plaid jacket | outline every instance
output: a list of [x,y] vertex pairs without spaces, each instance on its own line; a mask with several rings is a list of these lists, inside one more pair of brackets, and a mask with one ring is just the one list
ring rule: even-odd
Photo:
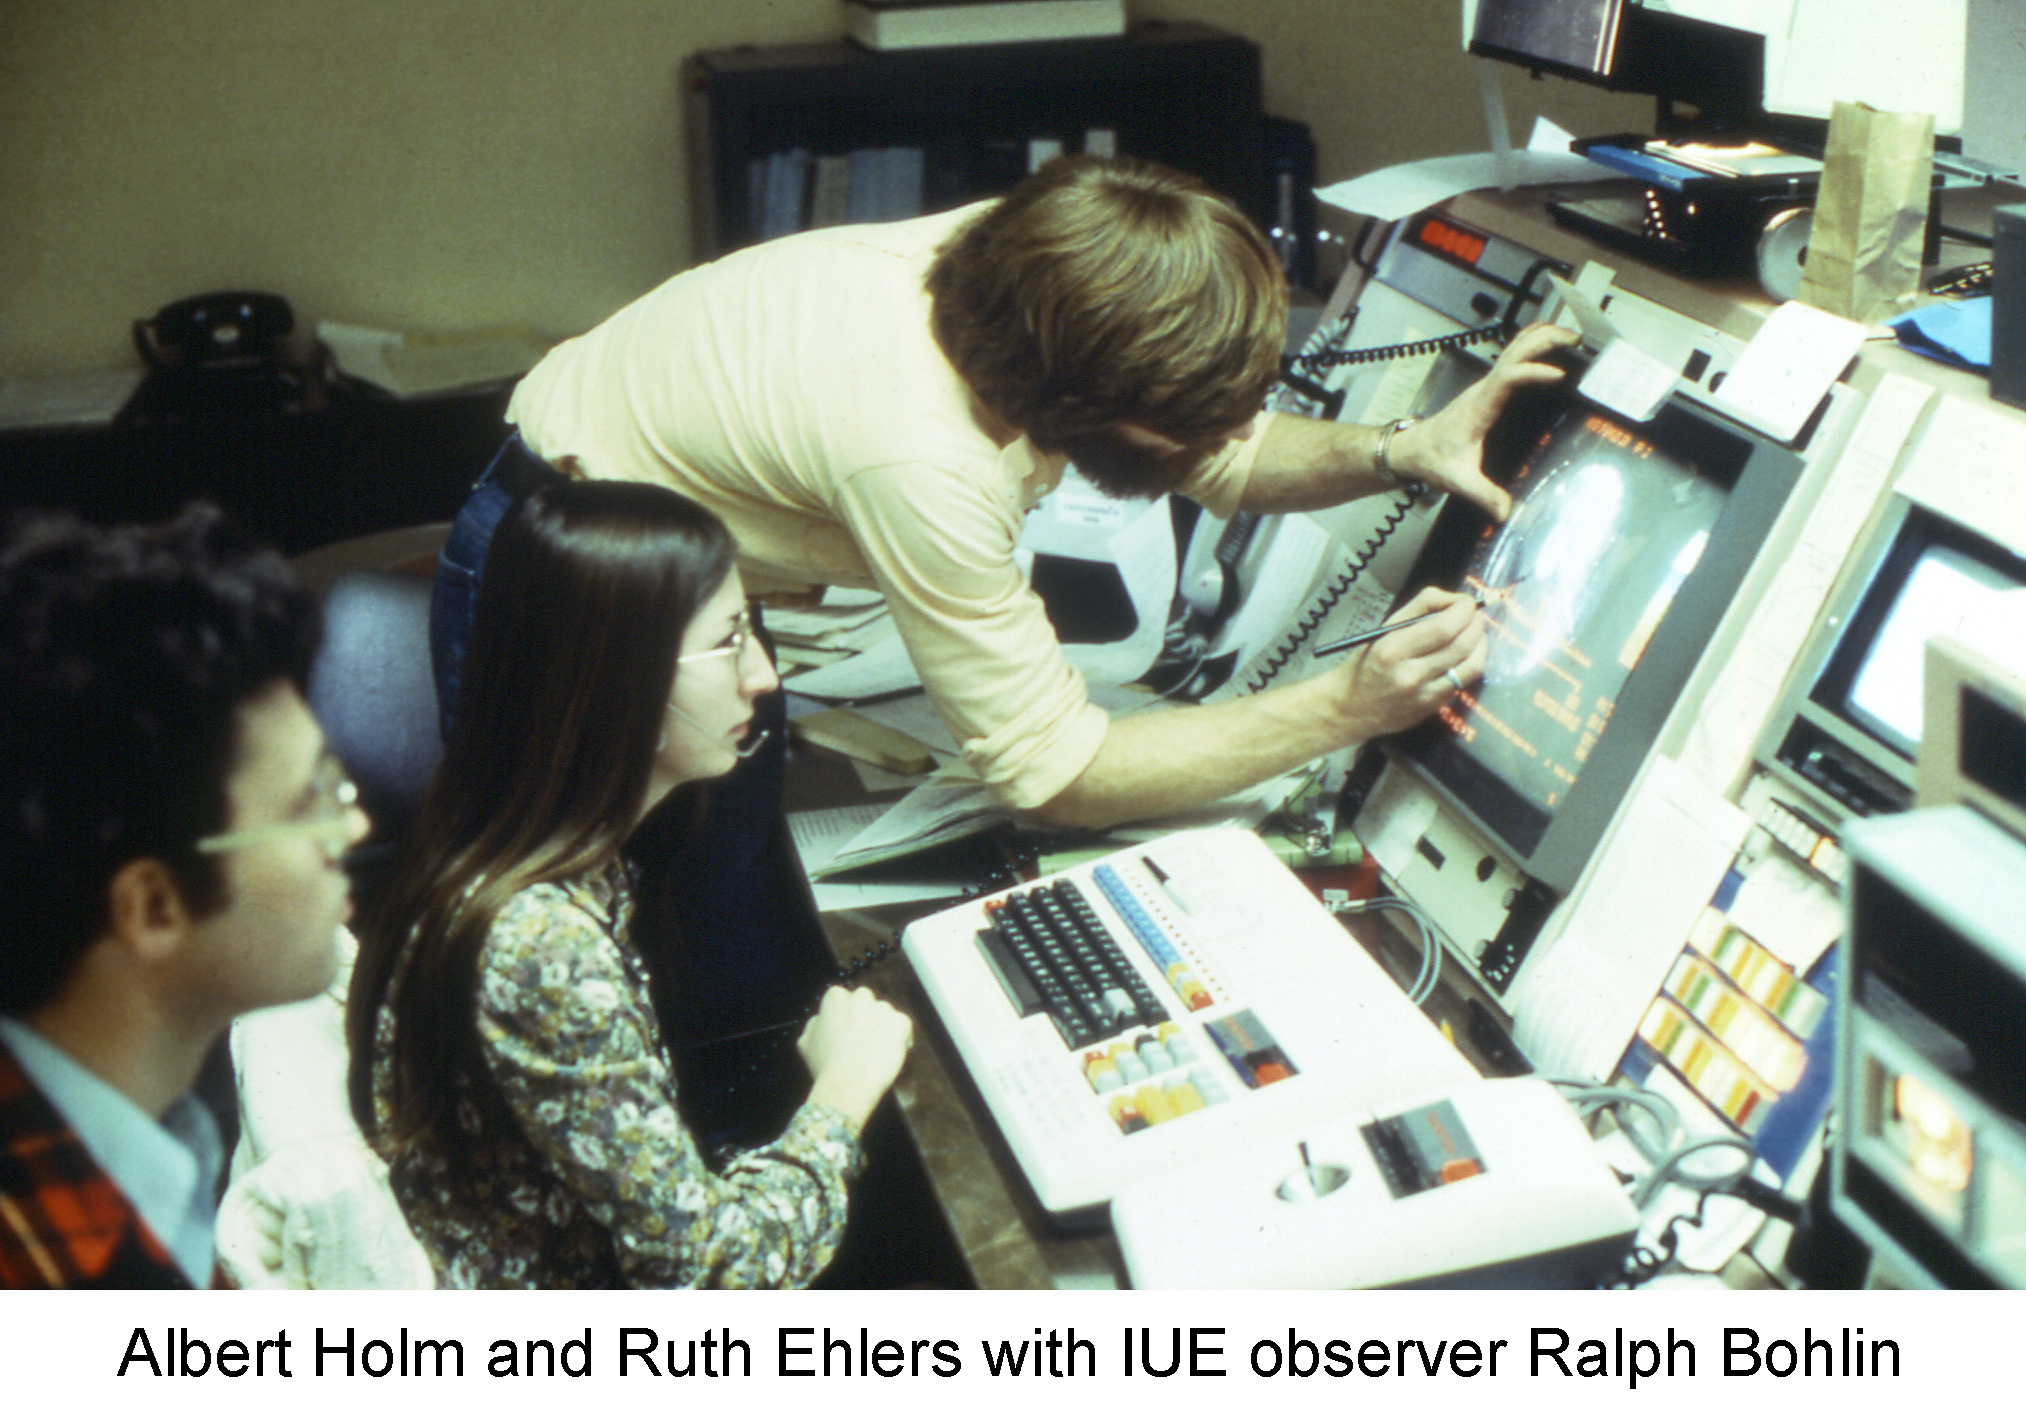
[[173,1258],[53,1106],[29,1080],[10,1051],[0,1043],[0,1288],[189,1288]]

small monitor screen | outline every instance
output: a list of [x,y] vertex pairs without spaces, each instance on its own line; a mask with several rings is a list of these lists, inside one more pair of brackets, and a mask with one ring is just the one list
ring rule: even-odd
[[1959,634],[1964,622],[2002,592],[2026,586],[2026,563],[1995,543],[1911,503],[1852,611],[1809,696],[1814,706],[1838,718],[1908,762],[1914,758],[1923,733],[1925,644],[1935,634]]
[[1518,826],[1522,839],[1562,803],[1609,726],[1620,692],[1705,549],[1726,501],[1726,487],[1660,450],[1654,441],[1598,409],[1575,407],[1540,434],[1511,482],[1514,510],[1505,524],[1484,527],[1470,553],[1462,581],[1482,597],[1492,644],[1482,682],[1455,695],[1417,739],[1423,760],[1470,792],[1469,780],[1486,773],[1508,787],[1540,819],[1533,828]]
[[1956,633],[1967,617],[1999,593],[2020,585],[1995,568],[1946,545],[1931,545],[1915,560],[1854,674],[1845,702],[1847,715],[1911,758],[1921,738],[1924,706],[1923,679],[1925,647],[1929,636]]
[[1532,62],[1544,68],[1608,76],[1624,0],[1479,0],[1471,38],[1471,49],[1519,62]]

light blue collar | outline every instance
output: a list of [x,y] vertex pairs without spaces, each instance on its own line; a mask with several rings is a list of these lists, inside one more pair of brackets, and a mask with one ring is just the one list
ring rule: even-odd
[[210,1287],[213,1275],[217,1184],[225,1161],[221,1138],[212,1114],[188,1092],[181,1096],[156,1120],[53,1043],[17,1020],[0,1016],[0,1037],[31,1081],[52,1104],[167,1249],[194,1287]]

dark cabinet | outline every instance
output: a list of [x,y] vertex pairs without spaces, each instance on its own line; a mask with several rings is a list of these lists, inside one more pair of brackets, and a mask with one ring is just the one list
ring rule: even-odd
[[712,50],[690,56],[682,70],[692,190],[694,256],[699,262],[777,232],[816,223],[816,211],[842,209],[836,189],[818,190],[848,168],[862,196],[865,153],[903,152],[910,208],[888,209],[875,218],[940,210],[1004,191],[1026,173],[1036,142],[1074,152],[1104,145],[1196,174],[1267,226],[1268,194],[1262,167],[1260,52],[1249,40],[1204,25],[1143,24],[1121,37],[875,53],[847,43]]
[[225,405],[191,408],[140,419],[124,417],[113,425],[0,433],[0,520],[22,508],[63,508],[99,521],[160,519],[195,497],[206,497],[292,555],[350,537],[452,518],[505,436],[504,410],[510,388],[498,387],[410,400],[336,394],[316,407]]

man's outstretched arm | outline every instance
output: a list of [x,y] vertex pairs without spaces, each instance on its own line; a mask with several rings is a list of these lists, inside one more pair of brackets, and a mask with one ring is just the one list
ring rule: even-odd
[[[1389,465],[1399,477],[1468,498],[1502,520],[1510,507],[1510,497],[1482,473],[1482,442],[1516,389],[1555,382],[1565,375],[1562,368],[1541,359],[1574,343],[1576,333],[1550,324],[1534,324],[1516,334],[1485,376],[1439,411],[1396,434],[1387,448]],[[1325,507],[1393,487],[1376,463],[1384,428],[1282,415],[1270,417],[1242,503],[1247,511],[1284,512]]]
[[1068,787],[1027,816],[1051,826],[1099,829],[1130,821],[1168,816],[1240,791],[1340,748],[1407,728],[1433,712],[1456,688],[1481,674],[1489,642],[1475,602],[1468,597],[1430,586],[1400,608],[1396,618],[1435,612],[1427,620],[1380,638],[1328,671],[1239,700],[1114,718],[1096,757]]

